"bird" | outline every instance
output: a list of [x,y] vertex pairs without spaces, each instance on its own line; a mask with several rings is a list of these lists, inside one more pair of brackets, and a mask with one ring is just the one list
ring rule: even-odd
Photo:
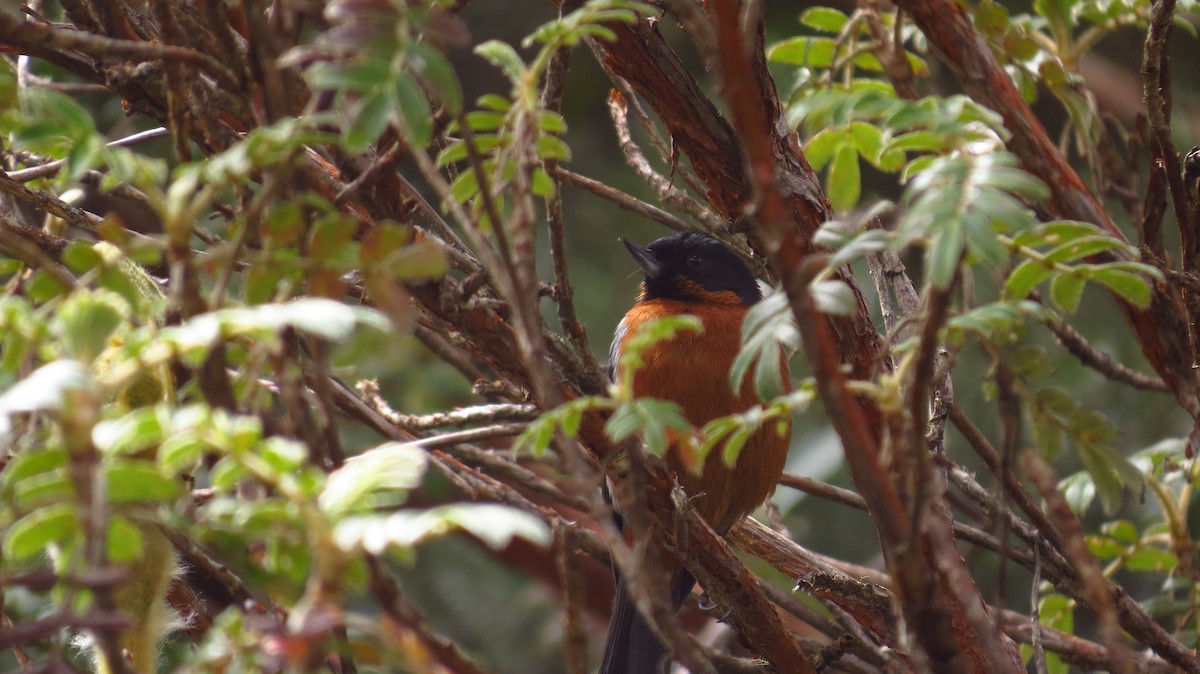
[[[633,375],[633,394],[637,397],[651,397],[677,402],[687,420],[698,428],[714,419],[741,412],[761,403],[749,378],[735,391],[728,374],[740,347],[741,325],[749,309],[762,298],[762,291],[750,267],[719,239],[699,232],[685,232],[657,239],[644,247],[624,237],[619,238],[641,268],[643,276],[636,301],[620,321],[610,349],[609,376],[616,381],[623,344],[646,322],[670,315],[692,315],[700,319],[704,331],[683,331],[648,348],[642,355],[643,364]],[[699,471],[692,444],[672,441],[664,457],[699,514],[719,533],[725,535],[734,524],[757,508],[772,492],[784,469],[790,438],[790,425],[781,430],[770,424],[756,431],[731,467],[724,462],[720,444],[710,452]],[[599,674],[658,674],[667,653],[633,603],[623,578],[617,573],[617,591]],[[671,590],[672,607],[677,610],[692,590],[695,578],[664,550],[647,558],[663,562],[674,581]],[[781,359],[780,367],[786,376],[786,360]]]

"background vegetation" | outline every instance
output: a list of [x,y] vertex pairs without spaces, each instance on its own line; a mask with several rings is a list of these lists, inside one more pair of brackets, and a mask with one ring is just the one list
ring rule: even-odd
[[[585,672],[595,665],[612,595],[611,565],[635,578],[659,629],[690,671],[1200,672],[1195,501],[1200,339],[1194,329],[1200,280],[1200,157],[1188,153],[1198,118],[1191,2],[1106,0],[840,2],[810,7],[726,0],[524,2],[58,0],[0,6],[0,531],[0,669],[7,671],[238,671]],[[776,293],[757,307],[744,333],[743,367],[781,347],[792,353],[793,394],[762,376],[767,408],[686,432],[730,455],[757,424],[795,417],[789,468],[771,506],[721,540],[696,518],[653,458],[674,414],[604,378],[609,335],[636,293],[637,274],[616,236],[647,242],[678,228],[709,231],[742,252]],[[638,562],[648,536],[667,538],[729,617],[721,624],[690,601],[677,620],[667,612],[664,584]],[[615,532],[598,487],[607,472],[633,528],[632,545]],[[690,325],[674,320],[645,335],[648,342]]]

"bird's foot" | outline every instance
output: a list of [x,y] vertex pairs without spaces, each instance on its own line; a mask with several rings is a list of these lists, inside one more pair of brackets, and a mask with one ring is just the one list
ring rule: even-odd
[[732,609],[727,607],[722,607],[716,602],[705,592],[701,594],[698,603],[698,608],[705,612],[714,613],[723,608],[723,610],[717,619],[720,622],[725,622],[732,613]]

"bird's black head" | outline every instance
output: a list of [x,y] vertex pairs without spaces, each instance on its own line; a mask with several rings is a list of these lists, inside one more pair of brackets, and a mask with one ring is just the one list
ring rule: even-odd
[[734,252],[716,238],[697,232],[686,232],[658,239],[647,246],[643,247],[624,237],[619,238],[644,270],[641,300],[668,299],[690,302],[707,302],[728,299],[749,306],[761,299],[761,291],[751,270]]

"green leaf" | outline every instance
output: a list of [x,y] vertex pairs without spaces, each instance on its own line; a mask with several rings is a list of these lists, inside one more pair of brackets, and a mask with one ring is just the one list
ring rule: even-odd
[[809,289],[809,293],[812,298],[817,309],[822,313],[846,316],[852,314],[856,305],[856,297],[854,292],[844,281],[832,279],[812,284]]
[[638,398],[619,406],[605,425],[605,433],[615,442],[621,442],[636,434],[640,434],[643,441],[654,454],[662,456],[666,452],[669,442],[669,431],[674,430],[686,431],[691,430],[692,426],[683,415],[681,407],[672,401],[649,398]]
[[62,409],[65,393],[72,390],[87,389],[91,383],[90,377],[78,362],[71,360],[58,360],[41,367],[0,396],[0,437],[8,432],[10,422],[8,418],[12,413],[49,410],[58,411]]
[[1026,260],[1016,267],[1005,283],[1004,295],[1006,299],[1024,299],[1039,285],[1054,274],[1054,270],[1038,260]]
[[463,95],[456,73],[444,55],[429,44],[417,42],[409,45],[413,66],[417,73],[442,103],[451,117],[456,116],[461,112],[463,105]]
[[1079,306],[1085,284],[1084,278],[1064,273],[1056,276],[1051,285],[1051,300],[1063,313],[1073,313]]
[[557,185],[541,167],[535,167],[532,173],[531,180],[531,190],[534,195],[547,199],[551,198],[556,191]]
[[937,287],[943,289],[947,288],[953,280],[963,253],[964,239],[964,232],[961,222],[948,222],[944,224],[943,230],[934,241],[933,246],[928,255],[928,272],[930,281]]
[[454,180],[450,187],[450,194],[453,199],[460,204],[464,203],[478,195],[480,190],[478,177],[473,167],[471,169],[464,171]]
[[751,307],[742,323],[741,336],[742,345],[730,370],[730,385],[733,390],[741,390],[751,367],[755,368],[754,380],[757,394],[764,400],[772,399],[784,392],[786,370],[781,371],[780,364],[784,359],[784,348],[797,348],[800,343],[799,331],[795,324],[786,295],[782,290],[776,290]]
[[64,349],[69,355],[84,363],[92,363],[108,346],[108,341],[127,320],[130,314],[130,305],[119,295],[108,290],[75,291],[60,306],[51,325],[53,331],[62,341]]
[[21,509],[32,509],[48,503],[58,503],[75,498],[75,489],[69,478],[66,469],[59,469],[29,477],[13,485],[12,495],[14,504]]
[[101,265],[103,261],[100,255],[94,249],[90,242],[79,240],[70,243],[62,253],[63,261],[75,273],[83,273],[91,270]]
[[166,428],[165,409],[153,407],[144,407],[132,411],[116,419],[103,421],[96,425],[92,433],[93,441],[99,450],[108,454],[125,455],[133,454],[154,446],[162,441]]
[[878,127],[866,122],[856,120],[852,122],[849,128],[855,147],[861,156],[874,164],[879,156],[883,145],[883,134]]
[[1101,560],[1113,559],[1125,552],[1126,546],[1121,544],[1117,541],[1104,536],[1091,535],[1086,537],[1086,543],[1088,548],[1091,553]]
[[163,474],[172,476],[189,471],[200,461],[208,447],[202,440],[190,433],[183,433],[169,438],[160,445],[156,453],[157,462],[160,470]]
[[1045,255],[1046,259],[1051,262],[1068,263],[1103,252],[1124,247],[1124,243],[1112,237],[1105,235],[1099,235],[1075,238],[1049,251]]
[[571,151],[568,145],[558,138],[548,135],[543,135],[538,137],[536,146],[538,155],[544,160],[551,159],[562,161],[569,161],[571,158]]
[[515,453],[528,452],[536,458],[540,458],[553,440],[554,434],[558,426],[557,419],[547,414],[527,426],[514,442],[513,449]]
[[1081,516],[1085,513],[1094,499],[1096,491],[1094,482],[1089,474],[1085,472],[1079,472],[1061,481],[1059,488],[1072,511]]
[[4,480],[0,484],[6,491],[21,483],[41,474],[65,468],[68,456],[62,447],[46,447],[48,448],[30,449],[16,453],[4,472]]
[[368,497],[374,493],[382,490],[404,493],[420,485],[426,469],[427,455],[418,443],[387,443],[350,459],[340,468],[330,474],[318,500],[319,507],[326,513],[335,517],[340,517],[347,513],[368,508],[374,505]]
[[800,22],[804,25],[819,31],[835,34],[839,34],[849,21],[848,16],[839,10],[825,7],[813,7],[804,11],[800,17]]
[[367,92],[378,88],[381,83],[389,81],[392,77],[390,63],[381,59],[363,59],[336,64],[320,63],[315,64],[306,70],[306,76],[311,87],[315,90],[327,89],[342,91]]
[[1140,537],[1136,525],[1128,520],[1121,519],[1109,521],[1101,525],[1101,530],[1104,534],[1125,545],[1132,545],[1138,542]]
[[824,68],[831,65],[835,50],[835,40],[828,38],[796,37],[771,45],[767,51],[767,59],[774,62],[816,68]]
[[299,472],[309,458],[308,446],[298,441],[280,436],[272,436],[263,440],[256,449],[258,456],[269,466],[281,475],[285,475]]
[[416,147],[425,147],[431,142],[433,126],[432,113],[427,97],[417,82],[410,77],[402,76],[395,79],[394,87],[395,104],[411,135],[409,141]]
[[343,142],[348,150],[357,153],[363,152],[369,146],[376,141],[387,127],[391,112],[391,101],[384,91],[376,90],[369,93],[361,99],[356,107],[356,112],[351,123],[343,132]]
[[805,147],[805,155],[814,171],[820,171],[832,158],[835,152],[841,147],[845,140],[845,135],[842,129],[831,127],[826,127],[810,138]]
[[509,44],[496,40],[490,40],[475,47],[475,52],[502,70],[511,83],[517,86],[521,84],[525,70],[525,64],[519,55]]
[[77,528],[74,504],[60,504],[41,508],[23,517],[13,524],[4,535],[3,541],[5,556],[10,560],[19,562],[38,554],[43,554],[51,544],[63,541],[72,535]]
[[857,205],[861,192],[860,171],[858,153],[854,145],[849,142],[843,142],[837,149],[828,177],[828,194],[832,207],[838,211],[849,211]]
[[148,461],[123,461],[110,466],[106,471],[106,477],[109,499],[113,503],[156,502],[169,501],[179,496],[180,485],[178,481],[161,476],[154,464]]
[[[477,106],[494,112],[507,113],[511,106],[511,101],[501,96],[494,94],[486,94],[477,99]],[[502,114],[499,119],[504,119]]]
[[1103,285],[1129,303],[1141,308],[1145,308],[1149,306],[1151,299],[1151,287],[1145,278],[1136,274],[1118,269],[1102,267],[1092,275],[1092,280]]
[[503,549],[515,538],[522,538],[543,547],[550,543],[550,531],[545,522],[530,514],[503,505],[466,503],[442,506],[423,511],[403,510],[386,516],[372,515],[351,516],[336,525],[333,536],[335,543],[346,552],[364,551],[371,554],[380,554],[390,549],[409,550],[420,542],[463,529],[494,549]]
[[545,134],[563,134],[567,129],[567,125],[565,120],[561,114],[552,111],[544,110],[538,111],[538,127],[541,132]]
[[160,334],[169,342],[183,349],[206,347],[222,336],[254,335],[263,338],[276,338],[286,328],[294,328],[334,342],[345,340],[357,326],[363,326],[385,331],[391,330],[389,320],[378,311],[359,306],[353,306],[325,298],[307,297],[284,303],[259,305],[254,307],[226,309],[197,316],[176,327],[164,329]]
[[1171,551],[1155,547],[1142,547],[1127,557],[1124,561],[1125,567],[1132,571],[1163,573],[1170,573],[1178,566],[1178,557]]

